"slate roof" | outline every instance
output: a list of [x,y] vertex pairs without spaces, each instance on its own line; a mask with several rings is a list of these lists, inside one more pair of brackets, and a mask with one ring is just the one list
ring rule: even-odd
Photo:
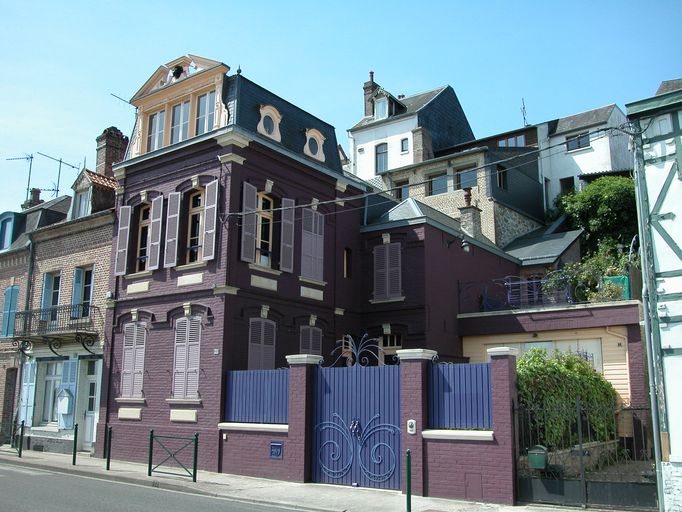
[[406,108],[406,111],[402,113],[378,120],[371,116],[365,117],[349,130],[351,131],[360,128],[382,123],[410,116],[416,113],[420,110],[448,87],[446,86],[441,86],[441,87],[425,92],[401,98],[398,101],[402,103]]
[[563,133],[570,132],[602,124],[606,123],[614,109],[618,107],[614,103],[606,106],[548,122],[549,128],[549,135],[552,136]]
[[9,250],[16,250],[24,248],[29,239],[28,233],[38,229],[61,221],[65,219],[70,208],[71,200],[71,196],[61,196],[20,212],[16,212],[16,219],[23,219],[25,223],[20,233],[10,246]]
[[407,198],[396,205],[385,213],[371,224],[379,224],[402,221],[426,217],[455,230],[461,232],[461,227],[459,221],[431,207],[412,198]]
[[86,169],[85,171],[92,184],[99,187],[104,188],[116,190],[117,186],[117,181],[113,178],[108,177],[94,172]]
[[662,81],[658,88],[656,92],[656,96],[682,89],[682,78],[678,78],[680,79],[675,79]]
[[548,233],[548,229],[543,227],[516,239],[511,242],[504,248],[505,252],[520,260],[522,266],[545,265],[553,264],[580,236],[584,230],[578,230],[556,233]]

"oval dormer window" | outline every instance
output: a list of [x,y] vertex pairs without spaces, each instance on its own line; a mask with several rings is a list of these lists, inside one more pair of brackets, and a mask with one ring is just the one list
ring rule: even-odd
[[325,138],[319,130],[313,128],[306,130],[306,142],[304,148],[304,154],[323,162],[325,161],[325,157],[323,149]]
[[257,128],[257,132],[267,137],[281,143],[281,136],[279,127],[282,117],[276,108],[271,105],[260,105],[260,119]]

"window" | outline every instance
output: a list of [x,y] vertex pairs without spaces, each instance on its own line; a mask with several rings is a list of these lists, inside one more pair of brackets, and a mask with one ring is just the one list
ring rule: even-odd
[[394,186],[395,190],[394,189],[396,199],[401,200],[407,199],[409,196],[409,183],[406,179],[405,181],[401,181],[395,182]]
[[567,151],[571,151],[584,148],[590,147],[590,137],[588,132],[566,138],[566,145]]
[[186,263],[192,263],[201,260],[202,236],[203,199],[203,195],[201,191],[193,191],[189,196],[189,201],[187,226],[187,238],[185,260]]
[[83,191],[77,192],[74,197],[74,201],[72,213],[72,219],[80,218],[86,216],[90,213],[90,189],[88,189]]
[[[257,131],[262,134],[276,141],[281,141],[281,136],[279,127],[282,117],[278,110],[274,107],[270,105],[261,105],[260,110],[260,120],[257,126]],[[306,148],[309,146],[306,143]]]
[[126,323],[123,328],[123,347],[120,396],[123,398],[141,398],[143,395],[143,380],[146,337],[146,324],[142,322]]
[[440,173],[442,174],[433,175],[429,178],[428,185],[427,195],[430,196],[445,193],[447,192],[447,173]]
[[390,365],[398,364],[397,351],[402,348],[402,336],[398,334],[383,334],[381,337],[381,345],[383,357],[379,364]]
[[46,365],[46,370],[44,382],[43,405],[42,419],[43,423],[52,423],[58,421],[58,403],[57,398],[60,388],[62,373],[62,362],[48,362]]
[[147,146],[147,151],[153,151],[162,147],[163,145],[165,117],[165,111],[162,110],[149,116],[148,121]]
[[92,266],[91,267],[75,268],[74,271],[72,297],[72,301],[71,318],[89,317],[91,304],[93,295],[93,279],[94,275]]
[[345,248],[343,254],[343,278],[352,278],[352,250],[349,248]]
[[498,147],[521,147],[525,146],[525,135],[521,134],[523,135],[512,136],[498,141]]
[[139,210],[139,218],[137,243],[136,272],[140,272],[145,271],[147,267],[147,263],[149,244],[149,232],[151,221],[151,207],[148,205],[142,205]]
[[188,100],[184,102],[173,106],[171,110],[171,144],[173,144],[187,139],[189,132],[189,108],[190,104]]
[[567,194],[571,193],[575,191],[575,186],[574,177],[560,178],[560,194]]
[[401,247],[400,243],[391,243],[387,244],[379,245],[374,248],[374,299],[377,300],[400,298],[402,293],[401,274]]
[[5,288],[4,296],[2,324],[0,336],[6,337],[10,337],[14,335],[16,312],[18,299],[19,287],[15,285]]
[[273,200],[262,192],[258,194],[257,217],[256,250],[256,263],[265,267],[270,267],[272,262],[273,222]]
[[300,353],[303,354],[322,355],[322,330],[319,328],[311,326],[301,326],[300,331]]
[[306,143],[303,149],[305,154],[314,158],[320,161],[325,161],[325,155],[323,149],[324,140],[326,140],[322,133],[316,129],[312,128],[306,130]]
[[468,169],[458,170],[456,173],[455,185],[455,189],[459,190],[467,188],[472,188],[477,186],[477,168],[470,168]]
[[198,388],[200,353],[201,327],[201,317],[194,316],[177,319],[175,327],[175,343],[174,366],[172,394],[174,398],[189,398],[198,397]]
[[13,217],[8,218],[4,219],[0,222],[0,249],[8,249],[12,242],[13,221]]
[[387,143],[381,143],[375,146],[375,173],[378,174],[386,171],[388,167]]
[[276,323],[270,320],[259,318],[250,318],[249,339],[248,364],[248,369],[275,369],[275,345]]
[[402,140],[401,138],[401,152],[404,153],[408,152],[409,149],[408,140],[407,138],[403,138]]
[[504,190],[508,190],[508,171],[501,166],[497,166],[496,176],[496,180],[498,188]]
[[302,210],[302,231],[301,254],[301,277],[319,281],[323,281],[324,230],[324,215],[317,211],[308,208]]
[[382,119],[388,117],[388,101],[386,97],[375,100],[375,116],[374,114],[375,119]]
[[214,125],[215,107],[215,91],[211,91],[198,97],[197,102],[196,136],[212,130]]
[[58,310],[60,291],[61,277],[59,273],[47,273],[43,275],[43,285],[41,307],[41,320],[46,321],[56,321],[58,316]]

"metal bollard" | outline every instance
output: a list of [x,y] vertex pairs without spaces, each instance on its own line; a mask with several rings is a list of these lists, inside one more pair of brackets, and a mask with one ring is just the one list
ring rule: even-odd
[[78,436],[78,424],[76,423],[74,427],[74,433],[73,450],[72,461],[72,465],[76,465],[77,450]]
[[23,449],[24,439],[25,422],[26,421],[22,420],[20,430],[20,434],[18,452],[18,457],[21,458]]
[[105,432],[107,432],[105,450],[106,448],[106,470],[109,471],[110,469],[111,452],[112,436],[112,426],[108,426]]
[[195,432],[194,437],[194,445],[193,466],[193,474],[192,476],[193,482],[196,482],[197,476],[197,470],[198,448],[198,440],[199,434]]
[[152,472],[153,443],[154,439],[154,432],[153,428],[150,432],[149,450],[148,465],[148,476],[151,476]]
[[411,450],[407,448],[406,453],[406,511],[411,512]]

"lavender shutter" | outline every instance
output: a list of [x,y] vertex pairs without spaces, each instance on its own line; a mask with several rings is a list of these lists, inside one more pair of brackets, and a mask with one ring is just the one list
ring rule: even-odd
[[133,396],[133,374],[135,355],[135,324],[129,323],[124,326],[123,353],[120,396],[124,398],[128,398]]
[[159,269],[160,263],[160,251],[162,231],[163,197],[160,194],[151,201],[151,214],[149,240],[149,253],[147,269],[151,271]]
[[276,325],[274,321],[264,320],[263,323],[263,334],[262,357],[261,367],[264,369],[275,369],[275,329]]
[[315,327],[310,327],[310,354],[317,355],[321,355],[322,351],[322,329]]
[[181,193],[175,192],[168,195],[168,204],[164,258],[164,268],[174,267],[177,262],[178,239],[181,202]]
[[256,318],[250,319],[249,339],[248,362],[248,370],[261,369],[262,349],[262,344],[263,320]]
[[181,318],[176,321],[175,336],[175,348],[174,361],[173,382],[172,397],[179,398],[185,397],[186,387],[187,365],[187,342],[188,318]]
[[119,220],[116,255],[114,270],[115,270],[114,274],[118,276],[126,274],[127,260],[127,256],[130,232],[131,208],[130,206],[122,206],[119,211]]
[[323,273],[324,249],[324,215],[319,212],[314,212],[315,228],[314,244],[313,261],[314,265],[313,269],[314,273],[314,278],[323,281],[324,276]]
[[292,199],[282,198],[281,233],[280,262],[280,270],[284,272],[293,272],[294,256],[295,218],[295,200]]
[[382,299],[387,297],[387,284],[388,280],[387,273],[387,259],[386,255],[387,251],[387,245],[379,245],[374,247],[374,299]]
[[198,392],[199,368],[200,356],[201,326],[201,321],[199,317],[193,317],[189,319],[188,337],[187,344],[186,392],[185,396],[190,397],[198,397]]
[[202,260],[207,261],[215,258],[216,231],[219,183],[217,179],[208,184],[205,189],[204,223],[203,230]]
[[401,247],[400,243],[393,243],[388,244],[387,265],[387,277],[388,275],[387,292],[389,298],[400,297],[402,293],[401,272]]
[[244,181],[243,186],[243,203],[242,207],[245,214],[242,218],[241,256],[241,260],[246,262],[255,263],[256,225],[257,217],[255,211],[257,208],[257,188],[250,184]]
[[303,209],[302,214],[302,227],[301,250],[301,277],[314,278],[314,248],[315,244],[313,232],[314,232],[314,226],[313,211],[310,209]]
[[132,396],[137,397],[141,397],[143,392],[144,362],[146,338],[146,324],[142,323],[135,324],[134,337],[134,353],[132,373]]
[[300,354],[306,354],[311,353],[311,328],[307,326],[302,326],[300,329]]

